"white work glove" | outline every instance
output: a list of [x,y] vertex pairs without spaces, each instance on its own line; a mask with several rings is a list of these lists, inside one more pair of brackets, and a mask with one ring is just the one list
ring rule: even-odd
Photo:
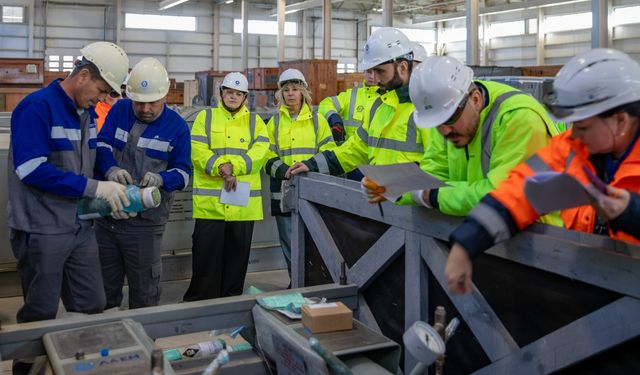
[[425,207],[429,208],[433,208],[429,202],[424,200],[423,198],[425,190],[413,190],[412,192],[411,190],[411,195],[414,201],[418,204]]
[[159,187],[163,186],[163,180],[162,176],[156,173],[151,172],[147,172],[144,176],[140,183],[141,188],[142,187],[147,187],[154,186],[159,188]]
[[114,211],[113,211],[112,210],[111,217],[117,220],[123,220],[131,218],[137,216],[137,212]]
[[112,212],[121,211],[126,207],[130,205],[130,202],[126,194],[126,187],[123,185],[113,181],[98,181],[96,192],[96,198],[104,199],[108,202],[112,210]]
[[106,176],[107,180],[117,182],[123,185],[133,184],[133,180],[129,172],[124,169],[116,167],[113,167],[110,172],[108,172]]

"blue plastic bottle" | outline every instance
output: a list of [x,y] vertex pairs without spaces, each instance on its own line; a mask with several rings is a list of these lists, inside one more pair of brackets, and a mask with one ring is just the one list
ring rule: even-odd
[[[127,185],[126,194],[130,202],[129,207],[124,207],[123,211],[128,212],[140,212],[152,208],[158,207],[161,202],[161,194],[157,187],[149,187],[143,188],[133,185]],[[84,220],[94,219],[111,215],[112,210],[107,200],[99,199],[84,198],[78,202],[77,211],[77,215],[79,219]]]

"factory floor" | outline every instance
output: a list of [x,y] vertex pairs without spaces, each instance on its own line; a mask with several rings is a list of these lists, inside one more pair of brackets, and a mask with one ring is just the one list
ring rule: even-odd
[[[245,282],[245,289],[250,285],[265,291],[272,291],[286,289],[289,283],[289,279],[286,268],[282,270],[278,270],[248,273]],[[162,305],[177,303],[181,301],[184,294],[189,285],[190,279],[184,280],[162,282],[162,293],[160,303]],[[16,323],[15,315],[18,310],[22,305],[22,296],[14,297],[0,298],[0,322],[2,326]],[[11,361],[0,362],[0,374],[11,374]],[[125,286],[125,298],[123,302],[123,309],[128,307],[127,291]],[[60,305],[58,316],[66,314],[62,305]]]

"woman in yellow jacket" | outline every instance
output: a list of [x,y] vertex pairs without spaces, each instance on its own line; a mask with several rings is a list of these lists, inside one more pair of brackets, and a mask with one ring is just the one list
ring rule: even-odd
[[279,107],[279,112],[271,118],[267,125],[269,135],[270,149],[266,158],[265,171],[270,177],[271,207],[271,213],[275,216],[281,245],[289,271],[291,270],[291,218],[290,213],[282,213],[280,207],[282,181],[288,178],[285,174],[289,167],[295,163],[306,160],[317,153],[336,147],[331,130],[326,119],[311,109],[311,99],[307,83],[302,73],[295,69],[287,69],[279,76],[279,89],[276,93],[276,100]]
[[[254,220],[263,220],[260,173],[269,147],[269,140],[265,124],[260,117],[249,112],[245,104],[248,91],[247,77],[234,71],[226,76],[220,89],[222,106],[206,109],[198,114],[191,131],[192,160],[194,169],[193,192],[193,216],[195,220],[192,253],[192,280],[183,298],[186,302],[242,294],[252,239]],[[241,198],[232,204],[221,195],[234,192]],[[242,193],[248,187],[248,197]]]

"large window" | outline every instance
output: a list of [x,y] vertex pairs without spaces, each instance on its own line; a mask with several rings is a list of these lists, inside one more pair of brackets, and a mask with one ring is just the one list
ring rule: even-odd
[[[435,43],[436,37],[436,31],[434,30],[417,29],[409,28],[396,28],[402,32],[412,41],[418,42],[426,44],[427,43]],[[371,31],[373,32],[381,27],[376,26],[372,26]]]
[[549,33],[584,29],[588,29],[592,27],[592,16],[590,12],[585,13],[571,14],[559,16],[549,16],[545,17],[542,28],[545,33]]
[[356,72],[356,64],[352,63],[338,63],[337,66],[337,73],[352,73]]
[[510,36],[523,35],[525,32],[525,24],[524,20],[517,20],[519,21],[505,22],[501,22],[491,23],[488,28],[488,37],[491,38]]
[[[278,25],[277,21],[255,20],[248,20],[248,34],[274,35],[278,35]],[[297,36],[297,22],[285,22],[284,34],[290,36]],[[242,19],[234,19],[234,25],[233,29],[234,33],[243,33],[243,24]]]
[[629,6],[627,7],[618,7],[613,9],[610,20],[610,23],[613,27],[625,24],[640,23],[640,6]]
[[24,7],[16,6],[2,6],[2,23],[24,23]]
[[48,55],[46,64],[45,69],[48,71],[54,71],[58,72],[61,71],[65,71],[69,72],[73,70],[74,65],[73,64],[76,59],[81,59],[83,56],[63,55]]
[[166,30],[189,31],[196,31],[196,17],[186,16],[176,16],[158,15],[127,13],[125,15],[125,28],[151,29],[156,30]]

